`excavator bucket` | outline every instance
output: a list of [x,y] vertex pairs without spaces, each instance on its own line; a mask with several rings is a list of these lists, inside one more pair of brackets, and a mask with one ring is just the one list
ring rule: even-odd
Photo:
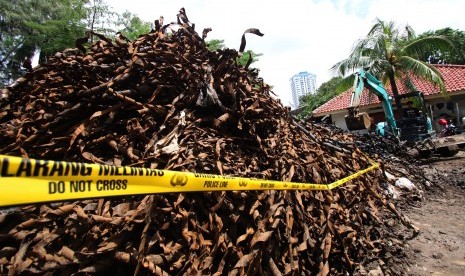
[[361,113],[351,112],[349,109],[349,115],[345,115],[345,119],[348,130],[359,130],[368,129],[370,128],[372,123],[370,118],[368,114],[363,112]]

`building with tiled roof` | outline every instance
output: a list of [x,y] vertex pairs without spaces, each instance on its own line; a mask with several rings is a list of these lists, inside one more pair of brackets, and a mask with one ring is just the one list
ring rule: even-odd
[[[434,65],[442,74],[447,92],[447,97],[442,96],[438,87],[425,80],[417,78],[412,79],[413,83],[417,90],[423,93],[427,109],[434,123],[442,115],[450,116],[458,126],[462,124],[462,118],[465,117],[465,65],[441,65]],[[350,105],[353,88],[351,88],[326,103],[313,111],[313,116],[318,117],[330,115],[333,123],[340,128],[347,129],[344,117],[348,114],[347,109]],[[367,88],[365,88],[361,98],[359,109],[360,112],[366,112],[374,118],[375,123],[385,121],[384,114],[381,103],[376,95],[369,93]],[[408,89],[400,82],[396,82],[399,90],[399,94],[404,94],[412,92]],[[390,95],[393,95],[390,85],[388,84],[384,87]],[[396,111],[394,101],[392,101],[393,108]],[[398,115],[396,112],[397,119]]]

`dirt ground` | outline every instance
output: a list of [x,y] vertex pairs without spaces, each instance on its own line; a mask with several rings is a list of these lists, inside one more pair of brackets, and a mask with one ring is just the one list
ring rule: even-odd
[[425,161],[422,166],[426,176],[436,187],[430,189],[423,194],[423,200],[404,208],[403,212],[421,229],[419,235],[407,242],[407,247],[410,251],[409,258],[410,268],[405,275],[465,275],[465,151],[460,151],[457,155],[451,158],[438,158]]

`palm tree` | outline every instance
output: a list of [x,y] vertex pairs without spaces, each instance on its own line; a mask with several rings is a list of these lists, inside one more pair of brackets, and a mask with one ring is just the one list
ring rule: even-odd
[[385,84],[389,82],[393,92],[397,108],[400,110],[401,106],[398,90],[395,80],[399,79],[403,81],[407,87],[414,89],[413,84],[410,79],[411,76],[419,77],[431,82],[435,85],[439,86],[441,93],[446,94],[443,78],[438,70],[431,65],[419,59],[426,49],[436,49],[440,50],[449,49],[453,46],[445,36],[433,35],[425,37],[417,38],[414,31],[408,24],[402,33],[392,21],[388,23],[376,18],[376,22],[368,33],[366,37],[357,41],[348,58],[337,63],[330,69],[342,76],[363,68],[368,70]]

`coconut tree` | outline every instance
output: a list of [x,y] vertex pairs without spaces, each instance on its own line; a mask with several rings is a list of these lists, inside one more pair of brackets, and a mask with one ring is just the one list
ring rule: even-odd
[[395,80],[398,79],[403,81],[408,88],[415,89],[410,77],[414,76],[422,78],[430,82],[439,87],[441,93],[446,93],[443,78],[438,70],[431,65],[420,59],[425,49],[431,49],[444,50],[453,46],[445,36],[435,35],[420,37],[416,37],[414,30],[408,25],[403,29],[397,28],[394,22],[386,22],[376,18],[376,21],[368,33],[366,37],[356,42],[348,58],[337,63],[330,69],[343,77],[362,68],[368,70],[385,84],[389,83],[393,92],[397,108],[400,110],[401,106],[398,90]]

